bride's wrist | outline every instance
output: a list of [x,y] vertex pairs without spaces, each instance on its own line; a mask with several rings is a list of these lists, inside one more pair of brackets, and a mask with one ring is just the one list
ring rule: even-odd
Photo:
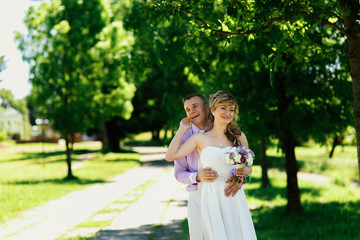
[[248,169],[248,174],[243,176],[248,177],[249,177],[251,173],[251,172],[250,168],[246,167],[245,168],[247,171]]

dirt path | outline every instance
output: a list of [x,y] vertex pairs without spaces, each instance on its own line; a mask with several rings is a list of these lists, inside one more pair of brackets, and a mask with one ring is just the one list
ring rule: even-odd
[[187,194],[182,185],[175,181],[172,172],[173,165],[163,160],[164,152],[163,148],[150,147],[138,148],[133,149],[141,153],[142,166],[131,170],[112,179],[106,183],[96,184],[83,190],[71,193],[59,199],[45,204],[24,213],[22,218],[13,220],[0,227],[0,239],[13,240],[51,240],[68,233],[78,236],[82,234],[86,235],[100,229],[93,229],[86,231],[75,226],[89,219],[94,214],[110,206],[115,207],[119,204],[113,203],[125,198],[127,194],[146,182],[153,181],[154,183],[139,199],[131,204],[127,209],[116,216],[108,216],[113,221],[111,225],[99,232],[97,239],[103,239],[104,234],[109,240],[109,234],[115,239],[126,239],[126,235],[131,237],[127,239],[148,239],[149,234],[156,235],[160,229],[167,229],[167,234],[182,231],[182,223],[186,215],[186,204]]

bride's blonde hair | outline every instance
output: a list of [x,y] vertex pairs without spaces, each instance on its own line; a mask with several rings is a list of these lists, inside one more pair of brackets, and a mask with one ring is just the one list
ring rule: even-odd
[[[235,106],[234,113],[234,119],[235,121],[230,122],[227,126],[225,133],[226,137],[232,142],[234,146],[238,146],[242,144],[237,140],[242,133],[237,124],[239,108],[235,98],[232,94],[224,90],[219,90],[214,94],[210,95],[209,102],[209,106],[211,110],[215,110],[218,106],[223,105],[233,105]],[[214,119],[213,115],[209,112],[209,120],[213,123],[214,123]]]

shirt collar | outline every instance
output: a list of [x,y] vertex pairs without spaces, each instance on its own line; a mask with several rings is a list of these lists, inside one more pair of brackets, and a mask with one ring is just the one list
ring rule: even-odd
[[208,130],[212,128],[209,126],[205,126],[204,130],[200,130],[196,125],[192,124],[192,131],[193,133],[204,132],[208,131]]

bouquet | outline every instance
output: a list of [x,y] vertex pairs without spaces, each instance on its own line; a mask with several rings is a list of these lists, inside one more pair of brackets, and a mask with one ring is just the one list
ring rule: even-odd
[[[245,168],[245,167],[253,165],[253,161],[255,157],[255,156],[254,152],[250,149],[242,146],[237,146],[239,147],[231,147],[229,151],[225,153],[225,161],[230,164],[236,165],[236,168]],[[238,181],[239,183],[239,178]]]

